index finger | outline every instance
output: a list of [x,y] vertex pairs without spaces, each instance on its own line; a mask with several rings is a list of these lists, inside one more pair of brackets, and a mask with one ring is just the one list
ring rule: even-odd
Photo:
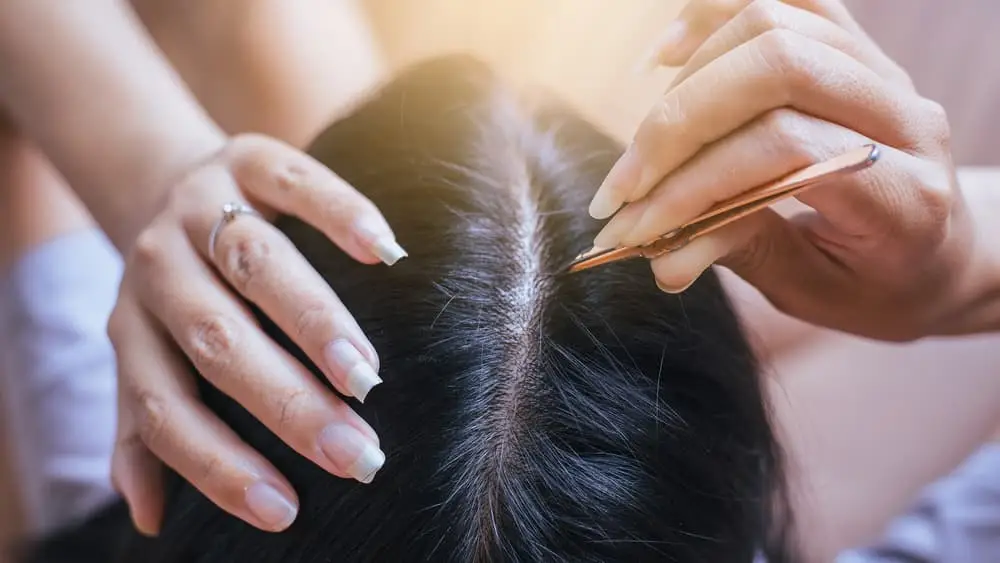
[[318,161],[290,146],[269,138],[246,135],[235,140],[230,150],[232,158],[231,171],[243,191],[251,197],[283,213],[296,216],[320,231],[355,259],[365,263],[380,261],[391,266],[408,254],[397,242],[393,232],[381,213],[371,201]]
[[912,108],[914,95],[892,87],[874,72],[846,54],[818,41],[784,30],[776,30],[759,36],[711,62],[666,94],[640,125],[633,143],[615,165],[591,202],[590,212],[596,218],[610,217],[625,201],[635,201],[645,196],[656,184],[707,145],[729,134],[771,110],[788,107],[855,131],[879,143],[895,147],[922,148],[914,145],[922,138],[920,127],[906,112]]

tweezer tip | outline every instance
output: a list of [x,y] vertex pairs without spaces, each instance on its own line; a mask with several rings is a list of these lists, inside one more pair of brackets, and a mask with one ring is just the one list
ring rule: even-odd
[[593,257],[606,251],[606,249],[595,246],[577,255],[568,265],[564,270],[565,273],[574,273],[586,269],[583,265],[586,261]]
[[868,146],[870,149],[868,160],[871,164],[879,160],[881,156],[881,151],[879,145],[875,143],[870,143]]

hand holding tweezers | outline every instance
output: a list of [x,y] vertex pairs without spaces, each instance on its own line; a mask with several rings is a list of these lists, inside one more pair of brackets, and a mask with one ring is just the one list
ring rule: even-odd
[[714,231],[741,218],[745,217],[829,179],[861,170],[875,163],[879,157],[878,145],[869,144],[827,160],[806,167],[719,204],[690,222],[646,244],[608,249],[593,249],[578,256],[568,267],[568,274],[622,260],[640,257],[650,259],[678,250],[694,239]]

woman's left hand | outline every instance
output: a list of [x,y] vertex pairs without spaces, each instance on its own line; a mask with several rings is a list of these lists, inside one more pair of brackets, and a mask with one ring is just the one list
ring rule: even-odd
[[810,190],[797,198],[813,210],[788,220],[768,209],[693,241],[683,249],[653,260],[652,267],[661,289],[681,292],[714,262],[730,268],[757,288],[779,309],[806,321],[867,336],[895,340],[913,339],[938,330],[954,304],[948,300],[966,282],[973,236],[951,162],[948,121],[940,105],[918,95],[907,75],[866,36],[841,3],[831,0],[729,0],[692,0],[653,57],[657,64],[685,64],[662,99],[641,124],[632,144],[610,173],[591,204],[591,215],[606,219],[628,203],[594,240],[597,247],[644,244],[696,217],[716,203],[802,167],[875,141],[883,156],[873,168]]

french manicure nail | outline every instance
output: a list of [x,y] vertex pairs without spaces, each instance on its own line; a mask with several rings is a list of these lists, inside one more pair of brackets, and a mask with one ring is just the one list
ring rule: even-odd
[[386,227],[377,227],[369,216],[359,220],[354,226],[354,231],[363,243],[368,246],[375,255],[385,264],[391,266],[409,254],[400,246],[390,232],[386,232]]
[[336,467],[358,481],[365,484],[371,483],[375,475],[385,463],[385,455],[381,450],[354,427],[344,423],[336,423],[330,425],[321,432],[320,439],[320,446],[324,453]]
[[396,242],[394,238],[388,237],[383,237],[376,240],[371,247],[373,251],[382,262],[389,266],[393,265],[403,258],[408,256],[408,253]]
[[325,359],[332,374],[339,377],[348,394],[356,398],[363,403],[371,389],[382,382],[371,365],[357,349],[354,345],[345,339],[337,339],[329,344],[324,351]]
[[257,482],[246,489],[245,498],[248,507],[253,515],[264,525],[273,530],[282,530],[288,527],[295,520],[298,510],[295,504],[272,486],[263,482]]

